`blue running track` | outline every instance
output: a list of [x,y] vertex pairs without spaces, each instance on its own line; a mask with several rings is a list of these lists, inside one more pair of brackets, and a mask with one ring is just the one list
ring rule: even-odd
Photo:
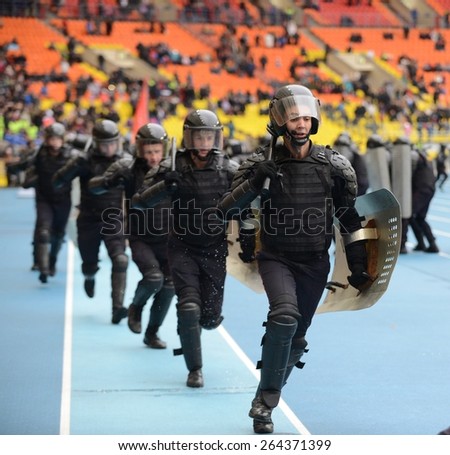
[[[33,197],[23,197],[20,189],[1,189],[0,194],[0,347],[0,435],[252,435],[252,421],[247,415],[257,384],[258,373],[254,366],[260,357],[260,344],[267,307],[265,295],[255,292],[229,274],[226,283],[223,326],[216,331],[203,331],[205,388],[192,390],[185,386],[187,372],[182,357],[173,357],[172,350],[179,347],[174,302],[159,336],[169,344],[166,350],[150,350],[142,343],[142,336],[130,333],[125,320],[116,326],[110,323],[110,262],[104,249],[96,284],[96,296],[91,300],[84,294],[79,253],[69,238],[59,257],[57,275],[44,285],[39,282],[38,273],[31,271],[31,241],[35,215]],[[437,237],[440,254],[414,253],[411,233],[410,253],[399,258],[388,291],[374,307],[362,311],[317,314],[308,335],[310,352],[305,355],[306,368],[294,372],[283,392],[283,401],[273,414],[276,435],[434,435],[450,424],[450,186],[437,193],[430,209],[429,220]],[[126,303],[130,302],[140,274],[132,263],[129,270]]]

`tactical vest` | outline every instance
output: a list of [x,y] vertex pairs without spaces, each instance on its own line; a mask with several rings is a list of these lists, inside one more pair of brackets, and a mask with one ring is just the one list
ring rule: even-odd
[[167,241],[168,234],[171,228],[171,200],[169,196],[154,207],[146,209],[135,209],[131,208],[131,198],[141,187],[148,169],[147,165],[139,160],[135,160],[132,169],[133,178],[131,182],[125,186],[128,218],[127,216],[128,227],[127,231],[133,236],[137,236],[142,240],[148,243],[159,243]]
[[213,214],[218,202],[221,197],[229,188],[231,181],[229,174],[228,158],[221,154],[213,155],[205,168],[199,169],[192,166],[188,157],[185,153],[179,153],[177,157],[176,168],[183,176],[180,186],[172,198],[173,216],[173,233],[180,239],[191,245],[207,247],[217,244],[226,239],[226,225],[216,220]]
[[52,183],[52,178],[55,173],[67,163],[71,156],[70,149],[64,145],[57,155],[54,156],[49,153],[49,146],[44,145],[40,148],[36,159],[35,166],[37,177],[36,196],[37,200],[44,198],[53,202],[66,201],[70,200],[71,183],[67,183],[57,190],[54,189]]
[[123,210],[123,189],[119,187],[113,188],[105,193],[104,194],[96,195],[90,192],[88,185],[89,180],[95,176],[103,175],[107,168],[118,159],[117,155],[111,158],[104,157],[96,154],[91,154],[85,164],[86,166],[83,173],[80,176],[80,210],[86,213],[90,213],[100,215],[104,210],[113,208]]
[[271,182],[269,197],[261,202],[261,220],[262,224],[261,237],[262,249],[282,255],[292,260],[320,255],[329,249],[332,236],[333,212],[331,167],[326,149],[318,146],[313,146],[310,156],[300,160],[286,158],[276,162],[279,167],[280,178]]

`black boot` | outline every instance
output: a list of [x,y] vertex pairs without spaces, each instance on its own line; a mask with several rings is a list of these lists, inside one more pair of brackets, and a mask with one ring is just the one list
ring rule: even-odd
[[113,271],[111,276],[112,288],[112,324],[119,324],[121,320],[127,317],[128,313],[127,309],[123,305],[126,283],[126,272],[115,272]]
[[50,276],[55,276],[56,272],[56,265],[57,259],[59,252],[61,249],[64,239],[64,233],[61,237],[61,235],[57,235],[53,236],[50,243],[49,266],[49,272]]
[[252,401],[252,405],[248,415],[253,419],[253,428],[255,433],[260,434],[266,434],[273,433],[274,426],[271,417],[272,412],[272,408],[267,405],[258,391],[255,397]]
[[128,326],[129,328],[133,333],[140,334],[142,330],[142,326],[141,322],[143,307],[138,306],[132,303],[128,308]]
[[47,279],[49,274],[49,259],[48,244],[39,242],[36,246],[36,251],[38,260],[39,272],[40,270],[39,280],[43,283],[47,283]]
[[204,386],[202,371],[201,369],[197,369],[189,372],[186,384],[189,387],[196,388],[200,388]]
[[142,317],[142,311],[148,300],[152,295],[160,289],[161,284],[161,280],[150,280],[142,279],[138,284],[134,295],[133,300],[129,308],[128,315],[128,326],[132,332],[137,334],[141,333],[142,329],[141,319]]
[[93,275],[87,275],[89,276],[85,276],[84,284],[84,288],[86,293],[89,298],[93,298],[95,293],[95,276]]
[[158,338],[157,331],[162,324],[166,316],[175,293],[173,286],[165,285],[157,293],[154,298],[151,309],[149,322],[145,333],[144,342],[149,347],[156,349],[166,349],[166,343]]
[[151,348],[156,349],[166,349],[167,345],[167,344],[158,337],[157,330],[158,332],[158,327],[156,327],[148,326],[146,330],[145,335],[143,340],[144,344]]

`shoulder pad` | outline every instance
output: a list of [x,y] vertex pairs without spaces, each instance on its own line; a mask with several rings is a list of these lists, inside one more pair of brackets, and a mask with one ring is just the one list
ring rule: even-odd
[[171,170],[172,160],[171,158],[166,158],[162,160],[159,165],[159,168],[155,168],[159,171],[164,172],[169,171]]
[[227,170],[231,173],[233,174],[236,173],[240,166],[239,163],[232,159],[228,157],[227,158],[226,160],[227,164]]

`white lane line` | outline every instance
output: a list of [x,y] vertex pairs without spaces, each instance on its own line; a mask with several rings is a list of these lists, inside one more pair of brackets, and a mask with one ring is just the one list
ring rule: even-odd
[[[259,374],[256,369],[255,366],[232,337],[229,334],[223,326],[219,326],[218,331],[238,357],[259,381]],[[305,435],[309,435],[311,434],[303,424],[285,402],[282,398],[279,403],[280,408],[296,429],[300,434]]]
[[62,390],[60,420],[60,435],[69,435],[70,433],[71,388],[72,362],[72,336],[73,304],[74,261],[75,246],[71,240],[68,241],[67,264],[67,271],[65,301],[64,341],[63,352]]

